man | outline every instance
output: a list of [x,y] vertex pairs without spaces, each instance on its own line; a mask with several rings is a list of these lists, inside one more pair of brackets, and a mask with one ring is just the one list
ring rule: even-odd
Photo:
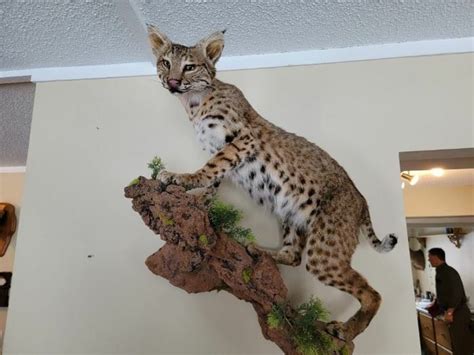
[[437,303],[444,313],[445,322],[449,323],[449,328],[453,351],[453,355],[472,355],[473,336],[470,332],[469,328],[470,318],[470,312],[466,302],[467,301],[462,281],[457,271],[445,262],[445,253],[443,249],[439,248],[431,248],[428,253],[428,259],[431,265],[436,268],[436,289]]

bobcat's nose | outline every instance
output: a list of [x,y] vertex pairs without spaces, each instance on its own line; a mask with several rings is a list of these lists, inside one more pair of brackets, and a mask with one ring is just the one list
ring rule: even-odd
[[173,79],[169,79],[167,82],[169,87],[171,91],[179,91],[180,83],[181,85],[181,80]]

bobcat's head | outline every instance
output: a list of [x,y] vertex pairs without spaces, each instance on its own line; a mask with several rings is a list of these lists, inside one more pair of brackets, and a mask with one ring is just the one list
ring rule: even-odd
[[155,27],[151,25],[147,25],[149,38],[153,52],[157,59],[157,67],[158,77],[162,80],[162,85],[172,93],[180,94],[191,91],[200,91],[210,86],[215,76],[215,65],[221,55],[224,45],[224,31],[215,32],[208,37],[198,42],[195,46],[189,47],[173,43]]

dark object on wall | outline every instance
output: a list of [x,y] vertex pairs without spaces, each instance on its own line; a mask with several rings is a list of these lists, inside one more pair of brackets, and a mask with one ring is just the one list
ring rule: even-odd
[[414,251],[410,249],[410,256],[411,262],[414,268],[418,270],[424,270],[425,268],[425,257],[422,249],[420,249],[416,251]]
[[458,248],[460,248],[461,247],[462,239],[465,234],[468,234],[463,232],[462,228],[446,228],[446,230],[447,236],[451,243],[452,243]]
[[[274,342],[288,355],[301,355],[286,323],[280,328],[270,327],[267,318],[274,305],[286,303],[288,291],[283,281],[277,266],[269,254],[262,252],[252,253],[222,232],[216,232],[212,227],[208,217],[208,208],[204,197],[184,192],[184,188],[173,185],[165,187],[158,181],[139,177],[135,184],[125,188],[125,196],[132,199],[133,209],[140,214],[145,224],[165,241],[165,245],[146,260],[146,264],[151,272],[167,279],[173,285],[191,293],[196,293],[220,290],[228,292],[240,299],[251,303],[256,313],[264,337]],[[335,350],[325,354],[330,355],[343,353],[348,355],[353,353],[353,342],[345,342],[328,334],[332,339]],[[326,324],[316,320],[312,325],[315,332],[324,332]],[[296,313],[294,309],[289,309],[288,314]]]
[[17,222],[15,212],[15,207],[8,203],[0,203],[0,257],[4,256],[9,245],[12,237],[16,230]]
[[0,307],[8,307],[9,301],[9,293],[11,285],[12,273],[10,272],[0,272]]

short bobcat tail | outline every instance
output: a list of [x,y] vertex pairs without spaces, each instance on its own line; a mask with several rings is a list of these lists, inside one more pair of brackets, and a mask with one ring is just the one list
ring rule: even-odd
[[384,237],[383,240],[379,240],[374,231],[370,217],[368,207],[366,207],[361,221],[361,228],[360,226],[361,233],[367,237],[371,246],[377,251],[381,253],[385,253],[390,251],[394,248],[398,241],[397,237],[393,234],[389,234]]

